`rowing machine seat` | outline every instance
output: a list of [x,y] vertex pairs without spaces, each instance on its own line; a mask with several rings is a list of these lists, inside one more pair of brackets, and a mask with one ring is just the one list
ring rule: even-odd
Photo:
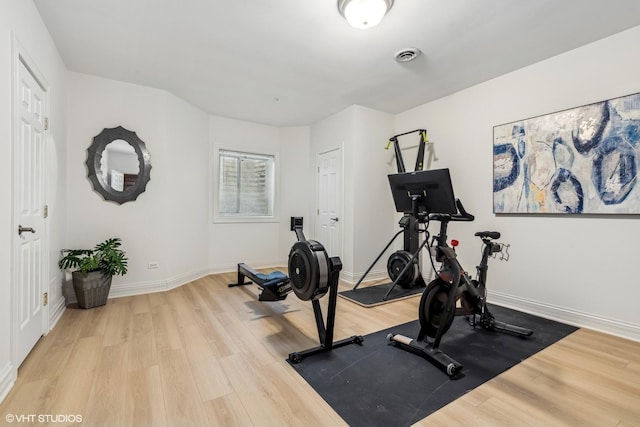
[[254,276],[260,280],[258,284],[263,287],[267,287],[274,286],[289,279],[287,275],[280,271],[275,271],[268,274],[258,273]]
[[[238,263],[237,283],[230,283],[229,287],[239,286],[249,284],[253,281],[262,291],[259,296],[259,301],[279,301],[284,300],[291,291],[291,280],[287,275],[280,271],[275,271],[267,274],[261,273],[255,270],[243,263]],[[245,282],[245,277],[249,279],[249,282]]]

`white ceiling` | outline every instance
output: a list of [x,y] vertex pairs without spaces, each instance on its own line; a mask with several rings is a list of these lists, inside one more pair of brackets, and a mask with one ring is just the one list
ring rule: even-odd
[[[338,12],[335,0],[34,0],[69,70],[167,90],[211,114],[277,126],[307,125],[354,104],[390,113],[400,112],[640,24],[640,0],[398,0],[380,25],[368,30],[352,29]],[[399,64],[392,58],[396,52],[407,47],[417,47],[424,53],[411,63]]]

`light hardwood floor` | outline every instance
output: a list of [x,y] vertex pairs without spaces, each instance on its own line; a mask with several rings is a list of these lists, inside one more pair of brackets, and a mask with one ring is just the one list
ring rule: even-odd
[[[88,310],[68,309],[53,330],[39,342],[20,368],[17,383],[0,407],[0,425],[11,419],[6,416],[23,416],[21,421],[10,425],[41,425],[38,415],[61,416],[80,415],[85,426],[337,426],[346,424],[284,360],[289,353],[318,345],[311,303],[297,300],[293,294],[279,304],[257,302],[258,289],[253,285],[229,289],[226,284],[236,278],[234,273],[206,277],[171,291],[109,300],[106,306]],[[592,331],[581,329],[417,423],[421,426],[640,426],[640,344]],[[358,334],[366,334],[416,319],[419,297],[367,309],[339,298],[336,339]],[[52,425],[66,425],[58,417]],[[32,416],[32,422],[26,422],[24,416]]]

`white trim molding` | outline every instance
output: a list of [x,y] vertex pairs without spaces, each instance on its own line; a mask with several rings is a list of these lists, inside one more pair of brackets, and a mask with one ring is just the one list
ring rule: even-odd
[[547,319],[554,320],[575,326],[587,328],[635,341],[640,342],[640,325],[594,315],[562,307],[531,300],[493,291],[488,291],[488,302],[505,307],[514,309],[542,317]]
[[9,361],[0,371],[0,404],[4,400],[11,390],[17,378],[17,371]]
[[[53,329],[61,317],[64,312],[66,308],[66,302],[64,296],[62,296],[55,301],[49,301],[50,306],[49,311],[49,332]],[[53,288],[50,285],[49,289]]]
[[[288,260],[282,260],[275,261],[262,261],[247,263],[251,268],[256,270],[263,269],[271,269],[286,268],[288,264]],[[209,268],[208,274],[219,274],[224,273],[237,272],[237,263],[233,264],[217,265]]]
[[127,284],[122,284],[112,285],[109,296],[109,298],[115,298],[167,291],[181,286],[210,274],[208,269],[204,269],[154,282],[147,282]]
[[[382,280],[389,277],[386,270],[371,270],[367,275],[366,280],[362,283],[366,283],[371,281]],[[365,272],[356,273],[347,271],[342,271],[340,276],[341,280],[348,283],[355,284]]]

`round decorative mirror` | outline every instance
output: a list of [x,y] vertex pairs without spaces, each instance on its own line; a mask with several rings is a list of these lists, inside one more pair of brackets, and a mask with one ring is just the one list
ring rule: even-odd
[[115,128],[105,128],[101,133],[94,137],[91,145],[88,149],[86,164],[88,168],[88,177],[92,183],[94,190],[101,194],[105,200],[115,201],[120,204],[136,200],[139,195],[144,192],[150,179],[150,172],[151,166],[148,152],[144,142],[133,132],[119,126]]

